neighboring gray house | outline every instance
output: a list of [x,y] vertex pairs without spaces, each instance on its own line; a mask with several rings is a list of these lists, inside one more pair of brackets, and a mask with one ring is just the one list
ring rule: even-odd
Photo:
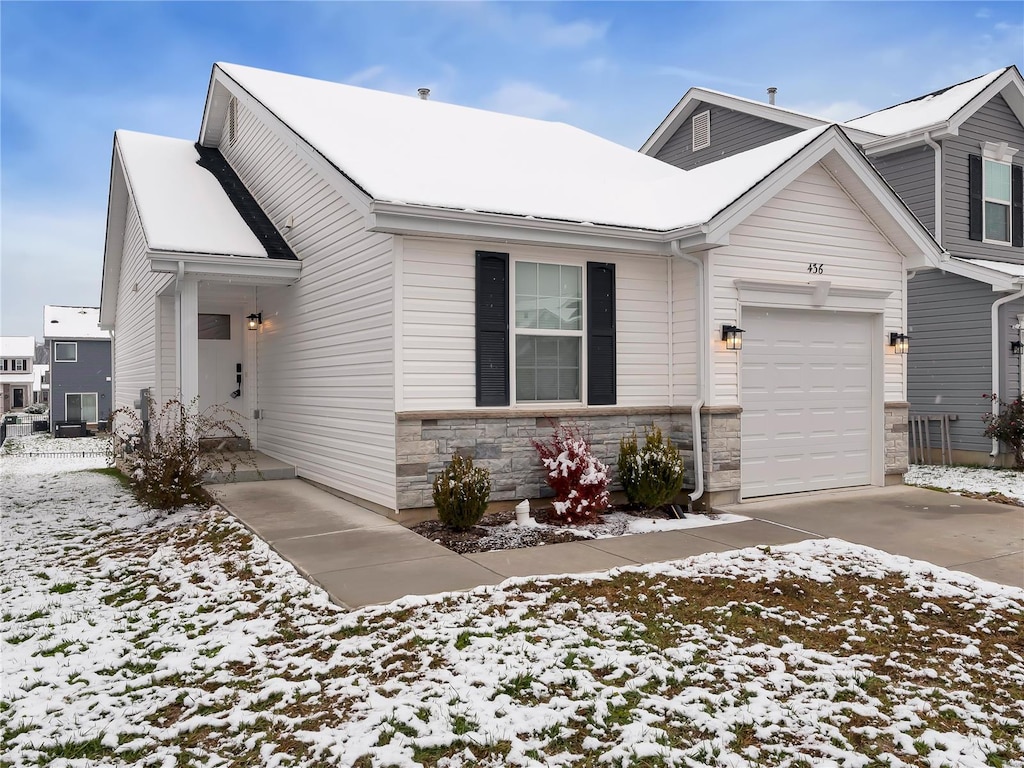
[[[1024,314],[1024,230],[1022,207],[1024,180],[1024,81],[1016,67],[1011,66],[844,123],[842,127],[951,257],[939,269],[917,270],[909,281],[907,324],[910,339],[908,393],[911,415],[956,415],[950,429],[954,460],[967,463],[1008,463],[1013,454],[983,439],[981,416],[993,406],[981,395],[996,392],[1005,400],[1021,395],[1019,344],[1021,318]],[[682,99],[643,146],[641,151],[683,169],[696,168],[830,121],[739,97],[694,87]],[[827,269],[827,253],[820,256]]]
[[92,427],[108,419],[112,408],[111,349],[110,333],[98,326],[99,309],[94,307],[74,307],[47,305],[44,309],[44,336],[49,351],[50,365],[50,427],[53,432],[63,423],[85,423]]

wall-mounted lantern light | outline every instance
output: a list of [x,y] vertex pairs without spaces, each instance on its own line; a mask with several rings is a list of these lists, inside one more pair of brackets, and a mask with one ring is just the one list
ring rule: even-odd
[[253,331],[258,330],[262,324],[262,313],[254,313],[247,316],[247,326],[248,330]]
[[904,334],[897,332],[890,332],[889,342],[890,346],[894,348],[895,353],[900,354],[907,354],[909,351],[909,343],[910,337]]
[[1010,341],[1010,351],[1012,355],[1020,356],[1024,355],[1024,342],[1018,340],[1016,341]]
[[726,349],[731,350],[740,350],[742,347],[742,335],[745,331],[737,326],[729,325],[723,325],[721,338],[725,343]]

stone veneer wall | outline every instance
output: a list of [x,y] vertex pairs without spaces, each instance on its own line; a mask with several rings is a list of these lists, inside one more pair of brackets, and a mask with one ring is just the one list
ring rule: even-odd
[[704,474],[706,484],[705,491],[711,498],[707,501],[714,503],[737,501],[740,488],[741,464],[741,416],[742,408],[738,406],[705,406],[701,412],[701,425]]
[[548,441],[558,423],[575,424],[590,434],[594,454],[610,468],[613,490],[618,490],[616,466],[620,438],[635,433],[642,439],[646,428],[659,427],[683,453],[686,464],[686,484],[693,488],[692,432],[689,409],[667,408],[589,408],[584,412],[477,411],[445,413],[397,413],[397,497],[399,510],[432,506],[432,481],[456,452],[472,457],[475,465],[487,468],[491,473],[493,501],[539,498],[552,495],[532,440]]
[[885,407],[885,476],[902,475],[907,472],[909,465],[909,431],[908,424],[910,403],[904,402],[886,402]]

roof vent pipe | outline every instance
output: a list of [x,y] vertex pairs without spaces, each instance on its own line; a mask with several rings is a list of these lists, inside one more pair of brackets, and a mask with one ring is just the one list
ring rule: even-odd
[[775,87],[767,87],[768,103],[774,106],[776,102],[776,94],[778,89]]
[[421,100],[428,100],[430,92],[430,88],[422,87],[417,91]]

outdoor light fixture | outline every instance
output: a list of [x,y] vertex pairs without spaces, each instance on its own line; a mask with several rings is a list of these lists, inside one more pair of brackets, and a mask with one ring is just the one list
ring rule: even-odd
[[253,331],[258,330],[262,323],[262,313],[254,313],[247,316],[247,326],[248,330]]
[[740,350],[742,347],[742,335],[745,331],[737,326],[729,325],[723,325],[721,338],[725,343],[726,349],[731,350]]
[[910,337],[904,334],[897,332],[890,332],[889,343],[897,354],[907,354],[909,351],[909,343]]
[[1016,341],[1010,341],[1010,351],[1012,355],[1020,356],[1024,355],[1024,342],[1018,340]]

